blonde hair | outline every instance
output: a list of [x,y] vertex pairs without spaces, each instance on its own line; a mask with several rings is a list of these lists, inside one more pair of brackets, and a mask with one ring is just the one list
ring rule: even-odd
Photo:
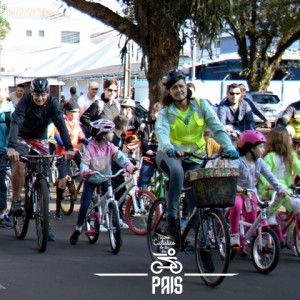
[[292,170],[293,161],[293,157],[292,155],[293,149],[291,141],[291,139],[288,132],[285,127],[280,126],[276,126],[278,127],[275,127],[269,132],[267,140],[265,147],[265,152],[263,156],[265,157],[269,152],[275,152],[275,153],[283,158],[285,165],[288,170]]

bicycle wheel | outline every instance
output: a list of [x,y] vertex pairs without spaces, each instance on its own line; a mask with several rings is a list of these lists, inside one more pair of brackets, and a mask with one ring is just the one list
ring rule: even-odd
[[29,222],[32,216],[32,202],[30,201],[29,182],[25,182],[25,184],[21,194],[21,197],[25,199],[25,200],[22,206],[22,214],[17,214],[19,215],[12,214],[12,219],[14,226],[14,230],[15,234],[18,239],[23,239],[26,237],[29,225]]
[[34,188],[35,189],[34,193],[36,198],[36,205],[35,216],[36,228],[38,251],[43,252],[46,250],[48,238],[49,220],[49,208],[50,194],[49,189],[47,183],[45,179],[39,179]]
[[299,257],[300,257],[300,224],[300,220],[298,220],[298,217],[295,222],[295,226],[293,235],[295,248],[296,248],[296,251]]
[[[251,258],[255,268],[262,273],[268,273],[272,271],[277,265],[279,259],[280,251],[280,244],[279,239],[277,235],[273,229],[265,227],[266,228],[262,228],[261,237],[257,233],[252,242],[251,253],[252,258]],[[260,247],[260,239],[262,244]]]
[[7,199],[10,199],[11,195],[11,189],[12,185],[11,180],[11,173],[12,172],[8,171],[6,173],[5,179],[5,183],[7,190]]
[[175,248],[175,243],[173,239],[167,233],[167,225],[166,202],[166,198],[158,198],[153,204],[150,209],[148,218],[147,227],[147,237],[148,249],[151,257],[154,261],[157,260],[157,253],[162,253],[167,254],[170,248]]
[[75,186],[73,181],[70,181],[67,185],[64,191],[62,199],[60,206],[62,211],[64,215],[71,215],[74,209],[74,202],[76,199],[76,194],[75,196],[76,191]]
[[[100,228],[99,217],[100,219],[101,212],[96,212],[95,209],[92,209],[87,215],[85,219],[85,223],[86,233],[85,233],[88,239],[91,244],[95,244],[97,241],[99,237],[100,233]],[[99,207],[99,210],[101,210],[101,207]]]
[[227,272],[230,258],[230,238],[228,226],[223,215],[218,210],[211,209],[204,211],[203,216],[201,216],[199,224],[196,229],[195,246],[195,254],[196,262],[199,272],[202,274],[201,279],[209,286],[217,286],[224,280],[225,276],[220,275]]
[[113,253],[116,254],[119,252],[121,245],[121,233],[119,221],[119,214],[118,210],[117,205],[114,201],[110,201],[108,205],[108,211],[106,214],[106,221],[110,242],[111,248]]
[[151,205],[157,200],[154,194],[146,190],[137,190],[135,194],[137,204],[139,211],[135,213],[132,196],[131,195],[126,204],[125,211],[125,217],[127,224],[132,232],[138,235],[145,235],[147,232],[147,221]]

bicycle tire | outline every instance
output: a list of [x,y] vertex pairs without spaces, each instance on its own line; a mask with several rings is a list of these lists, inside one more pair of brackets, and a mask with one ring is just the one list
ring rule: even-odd
[[114,201],[110,201],[108,205],[108,211],[106,214],[106,221],[108,232],[111,247],[113,254],[117,254],[120,250],[121,244],[121,232],[119,220],[119,214],[118,210],[117,205]]
[[6,193],[7,195],[7,199],[10,199],[11,193],[11,189],[12,185],[11,180],[12,180],[11,176],[11,172],[6,172],[5,179],[5,183],[7,191]]
[[68,216],[72,214],[74,209],[74,201],[77,199],[74,199],[73,189],[75,189],[75,186],[73,185],[67,185],[64,191],[62,199],[60,206],[61,210],[63,213],[63,214]]
[[259,242],[260,238],[258,232],[255,236],[252,242],[251,253],[251,259],[254,266],[260,273],[268,273],[274,270],[279,260],[280,252],[280,242],[278,236],[274,230],[270,228],[264,227],[262,230],[262,234],[261,238],[263,245],[262,249],[259,249]]
[[32,216],[32,205],[30,197],[29,184],[29,182],[25,182],[23,190],[24,192],[24,199],[25,197],[24,203],[22,206],[22,213],[23,214],[19,215],[12,214],[12,219],[14,226],[14,230],[15,234],[18,239],[23,240],[26,236],[28,231],[29,223],[30,220]]
[[196,230],[195,243],[195,257],[197,266],[199,271],[202,275],[201,278],[206,285],[213,287],[219,285],[224,280],[225,276],[220,275],[227,273],[230,259],[230,238],[229,229],[224,217],[220,212],[214,209],[210,209],[203,212]]
[[[86,236],[91,244],[95,244],[97,241],[99,237],[100,233],[100,226],[95,209],[92,209],[87,215],[85,219]],[[99,207],[99,210],[101,210],[101,207]]]
[[149,253],[153,261],[157,260],[157,256],[156,254],[160,253],[167,254],[170,248],[175,248],[175,243],[173,239],[168,235],[167,230],[167,224],[166,203],[166,199],[161,197],[156,200],[151,207],[148,218],[147,227],[147,241]]
[[49,220],[49,208],[50,194],[49,190],[48,185],[45,179],[39,179],[34,188],[36,189],[36,203],[35,220],[36,226],[37,244],[39,252],[45,252],[47,245],[48,240]]
[[295,225],[293,235],[294,244],[295,246],[297,255],[300,257],[300,223],[299,223],[300,221],[297,216],[295,221]]
[[134,208],[132,196],[131,195],[126,204],[125,211],[125,218],[128,226],[131,231],[138,235],[145,235],[147,232],[147,222],[150,208],[152,205],[156,200],[156,199],[155,195],[151,192],[147,190],[136,190],[135,196],[137,200],[137,205],[139,205],[139,207],[142,200],[145,211],[136,215]]

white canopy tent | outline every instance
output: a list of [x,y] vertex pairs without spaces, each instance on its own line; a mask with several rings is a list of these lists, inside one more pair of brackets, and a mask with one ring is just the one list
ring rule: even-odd
[[[121,56],[121,47],[124,45],[125,39],[118,34],[120,33],[113,31],[108,33],[105,33],[102,41],[96,45],[92,43],[81,45],[68,45],[67,47],[60,49],[56,49],[45,51],[44,55],[44,59],[42,63],[31,69],[23,72],[16,77],[26,78],[41,77],[60,77],[75,73],[84,72],[110,66],[120,65],[122,63]],[[137,56],[138,51],[138,47],[135,43],[131,44],[134,49],[133,54],[130,59],[132,64],[139,62],[141,57]]]

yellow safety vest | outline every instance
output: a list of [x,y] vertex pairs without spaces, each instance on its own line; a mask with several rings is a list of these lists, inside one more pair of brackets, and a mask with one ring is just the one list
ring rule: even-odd
[[198,153],[205,152],[205,144],[204,133],[205,121],[203,117],[203,111],[202,111],[200,99],[195,99],[197,100],[192,100],[196,105],[197,110],[191,111],[187,117],[184,121],[178,114],[168,113],[169,122],[170,126],[170,140],[173,145],[176,145],[176,149],[186,152],[193,152]]

